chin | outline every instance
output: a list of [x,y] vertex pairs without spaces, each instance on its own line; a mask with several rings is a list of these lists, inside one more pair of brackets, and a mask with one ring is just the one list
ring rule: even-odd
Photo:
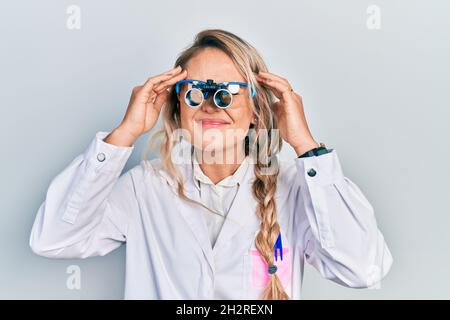
[[217,150],[222,151],[226,146],[224,141],[210,140],[206,139],[201,141],[200,146],[203,151],[210,151]]

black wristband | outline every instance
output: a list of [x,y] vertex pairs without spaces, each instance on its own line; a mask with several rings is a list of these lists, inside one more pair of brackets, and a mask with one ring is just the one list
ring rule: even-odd
[[325,145],[322,143],[320,143],[320,147],[317,147],[310,150],[306,152],[299,156],[298,157],[298,158],[302,158],[314,156],[317,156],[331,152],[334,149],[327,149]]

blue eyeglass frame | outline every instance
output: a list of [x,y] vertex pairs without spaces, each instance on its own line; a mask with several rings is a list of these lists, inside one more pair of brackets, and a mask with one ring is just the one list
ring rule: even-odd
[[[191,79],[184,79],[186,80],[182,80],[175,83],[175,89],[177,94],[181,93],[180,92],[180,85],[184,83],[192,83],[197,82],[193,85],[199,84],[202,85],[207,84],[207,82]],[[249,85],[248,83],[240,82],[220,82],[222,83],[213,84],[218,86],[222,89],[227,89],[228,85],[232,84],[236,84],[240,86],[243,86],[248,87]],[[251,97],[253,98],[256,94],[256,89],[254,85],[252,85],[251,88]],[[203,92],[203,89],[202,91],[205,99],[209,98],[208,97],[208,91]],[[237,93],[232,93],[232,95],[237,95]]]

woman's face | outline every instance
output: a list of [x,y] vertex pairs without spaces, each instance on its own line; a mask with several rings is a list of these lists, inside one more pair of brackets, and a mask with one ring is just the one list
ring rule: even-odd
[[[243,140],[248,131],[250,123],[254,123],[247,87],[241,87],[240,91],[238,95],[233,95],[232,105],[226,109],[220,109],[215,105],[211,94],[203,102],[199,107],[195,108],[189,107],[184,99],[184,94],[188,86],[181,87],[179,97],[180,107],[181,125],[182,129],[187,130],[190,135],[189,140],[195,147],[204,151],[227,152],[239,145],[243,146]],[[187,71],[187,75],[185,79],[190,79],[204,81],[211,78],[216,83],[231,81],[246,82],[245,78],[241,75],[231,59],[225,53],[218,49],[214,48],[203,48],[196,55],[189,60],[185,68]],[[223,122],[219,125],[217,121]]]

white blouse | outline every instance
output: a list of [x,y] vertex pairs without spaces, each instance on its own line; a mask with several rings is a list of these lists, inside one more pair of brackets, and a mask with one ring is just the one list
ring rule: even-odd
[[[255,245],[255,237],[260,229],[260,222],[256,214],[257,201],[253,198],[252,187],[254,180],[253,162],[237,174],[240,185],[230,205],[228,199],[222,203],[222,209],[228,211],[213,246],[210,240],[218,228],[214,223],[205,223],[206,209],[197,204],[186,201],[178,196],[175,182],[163,169],[161,159],[144,160],[126,172],[122,172],[134,148],[116,146],[103,141],[109,132],[98,131],[85,150],[69,163],[51,182],[37,213],[30,235],[29,244],[34,253],[45,257],[66,259],[102,256],[126,243],[125,299],[259,299],[269,280],[268,267]],[[393,259],[376,221],[374,209],[357,185],[343,174],[336,149],[329,153],[318,156],[294,159],[294,163],[287,165],[281,164],[275,197],[282,244],[282,255],[275,262],[277,273],[286,292],[293,299],[301,299],[304,264],[308,261],[325,278],[348,287],[365,288],[377,285],[390,269]],[[203,193],[203,201],[195,182],[192,161],[175,157],[185,188],[185,193],[189,198],[199,202],[205,201],[221,209],[220,201],[215,202]],[[207,225],[214,225],[214,231],[209,231]]]
[[209,235],[212,246],[214,246],[215,242],[229,210],[236,195],[245,174],[248,168],[248,157],[245,157],[242,162],[234,173],[215,184],[204,174],[200,166],[196,153],[194,153],[193,161],[195,185],[198,189],[202,204],[215,211],[220,214],[216,214],[207,210],[204,211],[204,216],[207,227],[208,227]]

